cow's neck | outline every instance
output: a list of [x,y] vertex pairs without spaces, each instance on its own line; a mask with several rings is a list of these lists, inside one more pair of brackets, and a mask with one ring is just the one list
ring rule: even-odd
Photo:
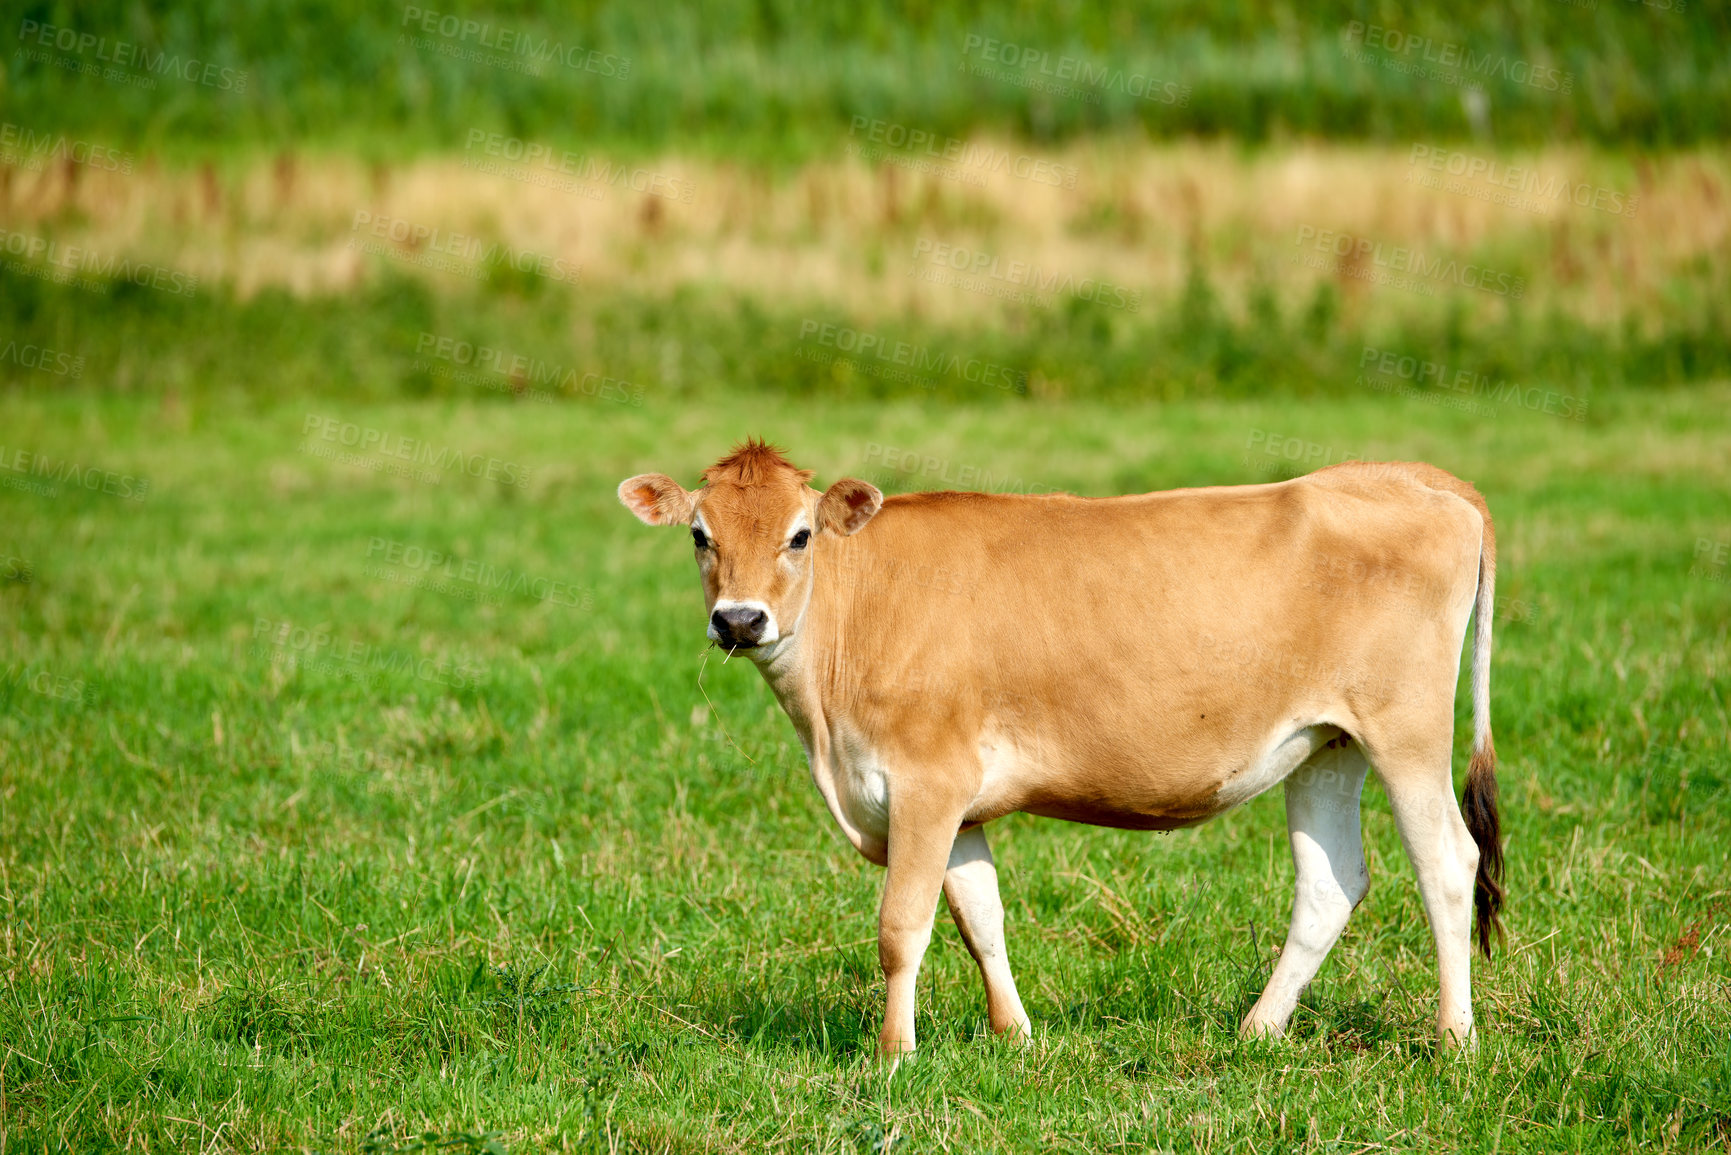
[[806,750],[813,781],[835,821],[859,852],[877,865],[887,865],[887,847],[883,832],[863,829],[852,809],[844,768],[838,766],[830,728],[845,721],[833,712],[846,697],[824,692],[835,689],[845,630],[845,605],[825,596],[826,591],[820,584],[792,636],[770,653],[758,656],[755,663],[795,728]]
[[754,663],[797,730],[809,753],[814,753],[828,742],[814,736],[824,734],[823,710],[809,662],[810,653],[803,627],[777,645],[771,653],[754,657]]
[[826,581],[827,572],[821,567],[814,578],[813,589],[794,633],[752,658],[798,733],[813,763],[827,760],[829,747],[828,718],[822,682],[826,670],[833,674],[838,641],[843,634],[840,618],[846,611],[838,596],[841,591]]

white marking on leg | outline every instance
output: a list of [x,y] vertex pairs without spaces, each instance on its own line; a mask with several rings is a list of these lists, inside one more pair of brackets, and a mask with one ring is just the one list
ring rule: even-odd
[[1447,750],[1442,751],[1439,767],[1402,775],[1378,768],[1404,845],[1415,872],[1438,952],[1440,995],[1437,1030],[1445,1043],[1472,1046],[1471,967],[1472,896],[1479,852],[1463,820],[1453,794]]
[[1289,933],[1270,982],[1244,1021],[1242,1033],[1278,1035],[1284,1031],[1302,994],[1346,926],[1350,913],[1369,889],[1361,839],[1360,798],[1368,765],[1355,742],[1344,746],[1325,748],[1286,780],[1287,821],[1296,870],[1295,894]]
[[979,966],[986,991],[989,1021],[994,1032],[1025,1040],[1031,1037],[1031,1024],[1019,998],[1008,959],[1004,931],[1004,914],[994,862],[982,826],[959,832],[952,849],[944,881],[944,893],[963,940]]

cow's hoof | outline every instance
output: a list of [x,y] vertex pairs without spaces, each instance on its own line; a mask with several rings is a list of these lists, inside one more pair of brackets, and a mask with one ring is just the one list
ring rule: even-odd
[[1438,1035],[1442,1050],[1446,1052],[1467,1055],[1475,1053],[1478,1047],[1478,1033],[1470,1022],[1463,1024],[1439,1024]]
[[885,1037],[880,1039],[879,1050],[879,1061],[892,1075],[903,1060],[913,1060],[915,1053],[915,1046],[912,1040]]
[[1239,1029],[1239,1038],[1246,1040],[1260,1040],[1275,1041],[1284,1037],[1284,1028],[1281,1023],[1260,1019],[1252,1015],[1245,1018]]

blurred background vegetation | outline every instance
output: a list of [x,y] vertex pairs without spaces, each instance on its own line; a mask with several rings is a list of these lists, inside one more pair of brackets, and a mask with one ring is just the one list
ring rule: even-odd
[[[190,91],[167,103],[148,91],[103,89],[61,69],[8,63],[8,100],[16,116],[107,132],[134,146],[164,148],[342,146],[390,158],[456,146],[471,125],[553,140],[796,161],[829,154],[856,115],[898,118],[952,137],[999,132],[1042,143],[1107,132],[1151,139],[1224,136],[1247,142],[1313,137],[1377,141],[1484,136],[1502,145],[1581,143],[1671,148],[1718,140],[1731,124],[1731,14],[1721,5],[1680,0],[1523,0],[1450,4],[1145,2],[1107,5],[940,0],[893,6],[795,0],[715,0],[673,7],[616,0],[559,7],[517,0],[467,6],[443,2],[355,6],[324,0],[221,0],[157,5],[99,2],[21,5],[19,17],[244,67],[250,76],[243,94]],[[1433,58],[1447,45],[1561,70],[1574,78],[1568,92],[1498,78],[1486,87],[1486,112],[1474,122],[1455,87],[1381,67],[1355,67],[1342,56],[1355,22],[1431,40]],[[423,36],[419,13],[437,13],[589,49],[630,62],[617,84],[600,71],[548,66],[533,74],[482,68],[402,44],[402,35]],[[962,65],[983,60],[983,43],[968,51],[970,35],[1048,54],[1053,68],[1063,56],[1187,86],[1184,101],[1145,100],[1107,84],[1098,103],[1070,100],[972,74]]]
[[[23,4],[11,19],[0,87],[12,140],[0,156],[0,212],[13,234],[199,276],[190,297],[59,274],[28,244],[0,266],[0,328],[84,356],[83,387],[273,395],[299,391],[505,401],[529,387],[432,372],[415,351],[423,333],[450,335],[633,383],[649,397],[689,397],[715,385],[804,395],[969,397],[998,405],[1029,397],[1315,394],[1359,390],[1359,356],[1378,347],[1504,381],[1569,391],[1700,381],[1731,368],[1730,182],[1721,143],[1731,112],[1731,19],[1722,7],[1674,0],[1434,4],[912,4],[903,8],[733,0],[673,8],[609,2],[558,10],[510,0],[482,7],[210,2]],[[884,372],[801,339],[812,320],[1012,367],[1029,386],[1019,393]],[[961,287],[918,283],[922,242],[1124,287],[1137,307],[1111,310],[1072,292],[1029,301],[988,280]],[[494,264],[461,275],[425,270],[424,240],[365,242],[357,213],[540,256],[581,271],[566,284]],[[1401,248],[1518,279],[1525,293],[1490,293],[1444,278],[1390,287],[1383,253]],[[488,142],[563,156],[575,182],[549,170],[488,171]],[[1504,206],[1510,165],[1587,195]],[[1423,148],[1479,169],[1453,190],[1415,187]],[[0,359],[0,383],[27,391],[73,384]],[[1334,233],[1378,254],[1358,264],[1309,242]],[[943,161],[945,147],[1011,159],[996,168]],[[81,142],[108,163],[68,160]],[[1062,179],[1017,179],[1038,164]]]

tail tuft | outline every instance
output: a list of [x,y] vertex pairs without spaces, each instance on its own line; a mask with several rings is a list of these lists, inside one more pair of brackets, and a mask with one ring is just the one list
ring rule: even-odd
[[1504,864],[1497,796],[1496,759],[1490,716],[1490,673],[1494,611],[1496,543],[1489,511],[1481,496],[1468,485],[1468,495],[1484,519],[1479,568],[1479,584],[1475,600],[1471,679],[1474,733],[1462,808],[1464,822],[1480,853],[1475,884],[1475,921],[1480,950],[1489,958],[1493,931],[1499,940],[1504,936],[1499,916],[1504,902],[1503,876]]
[[1489,959],[1493,932],[1500,943],[1504,936],[1499,916],[1504,903],[1503,878],[1504,862],[1501,839],[1494,745],[1487,734],[1482,744],[1476,743],[1471,756],[1462,805],[1465,824],[1479,850],[1479,862],[1475,884],[1475,927],[1481,952]]

